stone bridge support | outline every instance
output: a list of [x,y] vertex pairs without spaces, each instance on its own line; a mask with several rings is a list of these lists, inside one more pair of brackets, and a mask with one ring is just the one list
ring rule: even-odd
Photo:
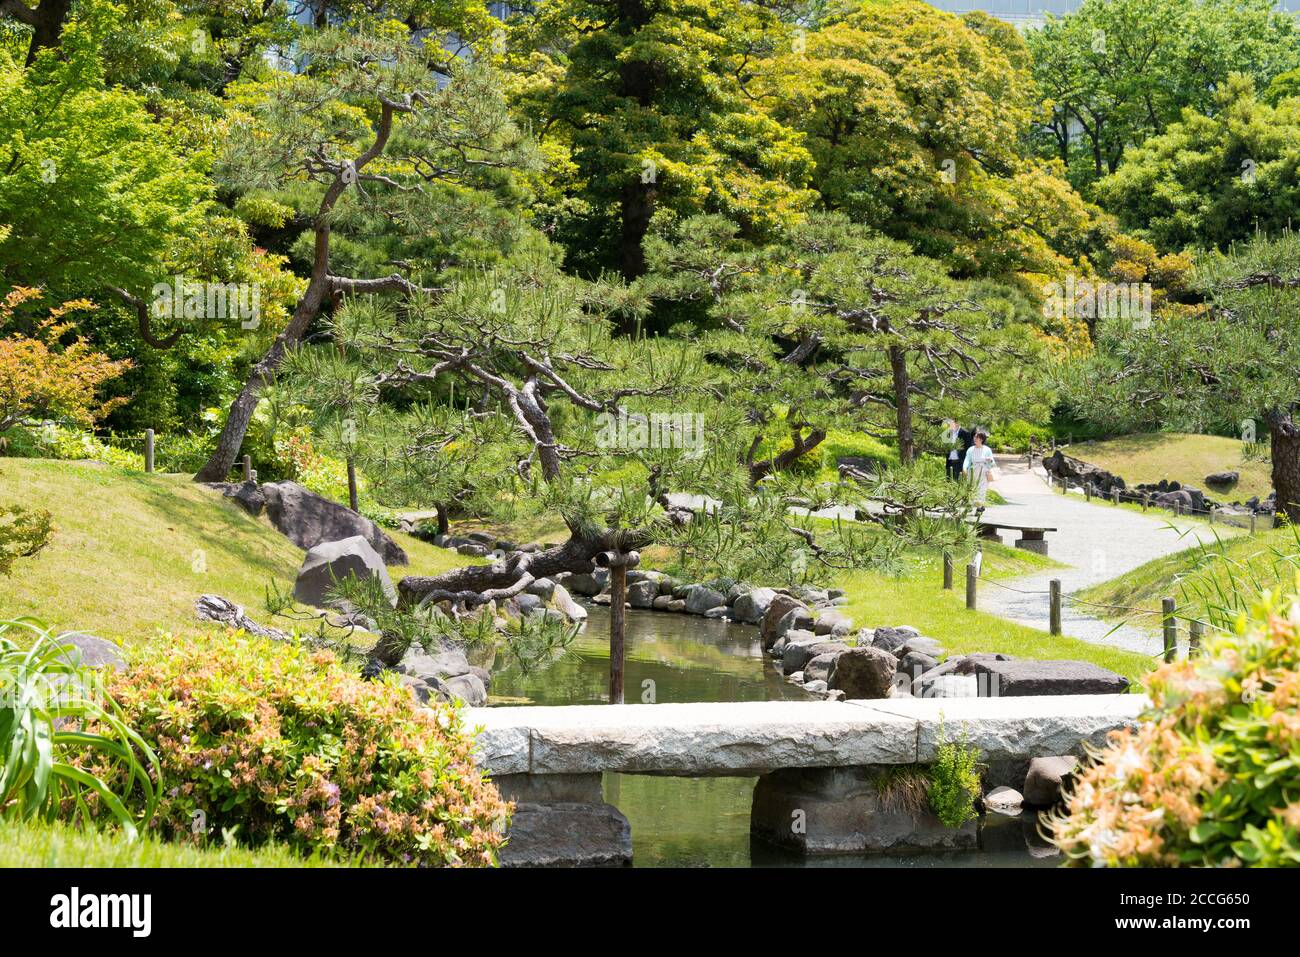
[[916,779],[933,762],[942,741],[963,739],[980,750],[988,785],[1020,784],[1030,758],[1082,753],[1085,744],[1101,745],[1109,731],[1134,724],[1148,702],[1142,695],[1118,694],[995,698],[897,699],[832,702],[764,702],[468,709],[467,724],[478,729],[479,759],[518,808],[503,863],[520,866],[630,863],[631,830],[622,814],[602,799],[601,775],[606,772],[693,776],[759,776],[752,805],[751,831],[765,840],[810,854],[974,846],[974,824],[955,830],[944,828],[917,798]]

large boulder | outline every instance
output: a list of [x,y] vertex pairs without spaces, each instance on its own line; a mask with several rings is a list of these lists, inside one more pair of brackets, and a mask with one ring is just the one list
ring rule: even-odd
[[1060,660],[1045,661],[1026,659],[1001,660],[975,659],[972,666],[977,677],[981,679],[981,696],[1001,697],[1055,695],[1116,694],[1127,690],[1130,682],[1126,677],[1087,662]]
[[1035,807],[1048,807],[1054,805],[1061,797],[1063,787],[1068,785],[1078,764],[1078,759],[1071,756],[1034,757],[1030,762],[1023,790],[1025,803]]
[[880,699],[890,697],[898,660],[891,652],[871,646],[848,649],[837,658],[827,682],[829,689],[843,691],[846,699]]
[[204,483],[209,487],[219,491],[224,496],[232,499],[253,516],[258,516],[266,505],[265,497],[257,483],[250,481],[239,483],[220,482],[216,483]]
[[363,537],[382,558],[385,565],[407,565],[408,558],[402,549],[373,522],[343,506],[313,493],[297,483],[290,481],[263,484],[261,491],[266,503],[267,516],[275,527],[299,547],[308,550],[322,543],[339,541],[356,536]]
[[591,573],[579,573],[571,575],[565,579],[566,586],[572,593],[588,597],[594,597],[603,591],[608,582],[608,572],[602,569]]
[[455,646],[429,653],[416,645],[406,653],[396,668],[399,672],[428,681],[432,679],[439,682],[455,677],[471,673],[471,666],[464,652]]
[[1073,486],[1089,486],[1102,495],[1109,496],[1113,490],[1126,490],[1127,486],[1124,479],[1099,467],[1074,458],[1059,451],[1042,458],[1042,465],[1048,473]]
[[320,543],[309,550],[298,573],[293,592],[295,599],[306,604],[322,607],[326,606],[328,592],[339,582],[350,576],[360,579],[376,578],[392,604],[397,603],[397,594],[381,557],[364,537],[358,535],[340,540]]
[[762,644],[765,651],[769,651],[783,633],[778,630],[786,615],[792,611],[803,608],[811,622],[811,616],[798,599],[778,592],[772,599],[765,612],[761,621],[760,630]]
[[1240,477],[1238,471],[1222,471],[1207,474],[1204,480],[1206,485],[1217,491],[1228,491],[1237,485]]
[[726,596],[720,592],[705,585],[693,585],[686,590],[685,600],[686,604],[685,608],[688,613],[702,615],[711,609],[726,605]]
[[626,600],[628,605],[633,608],[652,608],[654,601],[659,595],[659,586],[657,582],[652,580],[643,580],[628,585]]
[[834,611],[826,611],[817,618],[814,627],[814,632],[819,635],[828,635],[843,636],[847,635],[852,631],[853,623],[852,619],[840,612]]
[[[818,656],[829,654],[837,654],[848,650],[848,646],[842,642],[819,640],[814,636],[801,640],[790,640],[788,635],[782,656],[782,671],[787,676],[805,669],[806,664]],[[826,678],[826,673],[817,677]]]
[[827,690],[825,684],[836,660],[845,648],[820,653],[808,661],[803,667],[805,686],[812,682],[820,682],[823,686],[822,690]]
[[82,632],[65,632],[57,636],[56,643],[61,646],[72,646],[72,651],[68,652],[65,656],[70,663],[84,667],[97,669],[106,667],[119,671],[126,671],[127,664],[119,646],[108,640],[94,635]]
[[892,653],[897,653],[908,641],[920,637],[920,632],[912,626],[880,627],[875,629],[872,641],[873,646]]
[[445,691],[442,696],[447,700],[452,701],[458,700],[463,701],[465,705],[472,707],[479,707],[487,704],[488,697],[486,687],[480,676],[472,672],[447,679],[444,683]]
[[740,621],[752,624],[757,624],[761,623],[767,610],[778,594],[771,588],[755,588],[735,598],[732,608],[734,617]]
[[585,621],[588,616],[587,610],[573,599],[564,585],[556,584],[552,590],[551,599],[551,607],[562,614],[571,622]]

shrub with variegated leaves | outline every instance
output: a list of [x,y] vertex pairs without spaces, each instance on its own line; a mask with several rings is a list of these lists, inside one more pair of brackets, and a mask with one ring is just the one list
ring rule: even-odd
[[1117,731],[1078,776],[1064,812],[1050,820],[1050,832],[1071,863],[1099,866],[1300,866],[1300,596],[1266,593],[1247,615],[1242,615],[1232,632],[1207,639],[1203,656],[1161,666],[1146,679],[1153,706],[1135,730]]
[[417,708],[407,689],[392,680],[364,681],[341,666],[333,653],[234,634],[218,640],[157,638],[141,651],[128,672],[110,676],[109,691],[139,732],[153,745],[161,763],[162,780],[157,811],[150,826],[170,838],[199,843],[232,833],[238,843],[256,846],[275,840],[308,852],[347,855],[377,862],[464,866],[493,865],[507,829],[511,807],[472,762],[473,739],[455,708],[439,703]]

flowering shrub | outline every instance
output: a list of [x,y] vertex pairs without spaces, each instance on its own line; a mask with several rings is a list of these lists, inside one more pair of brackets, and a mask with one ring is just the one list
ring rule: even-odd
[[1209,640],[1202,657],[1164,665],[1146,679],[1153,706],[1136,730],[1120,730],[1080,773],[1064,812],[1049,822],[1054,840],[1072,862],[1099,866],[1250,865],[1269,866],[1300,865],[1300,597],[1265,594],[1248,615],[1241,615],[1233,632]]
[[364,682],[343,668],[331,653],[248,637],[240,631],[218,643],[158,640],[140,656],[129,672],[109,676],[109,690],[130,722],[154,747],[163,768],[158,805],[152,826],[172,838],[196,842],[228,830],[250,846],[278,841],[308,852],[340,853],[377,861],[431,865],[492,866],[504,838],[511,808],[472,763],[473,741],[454,708],[441,704],[418,710],[407,690],[393,680]]

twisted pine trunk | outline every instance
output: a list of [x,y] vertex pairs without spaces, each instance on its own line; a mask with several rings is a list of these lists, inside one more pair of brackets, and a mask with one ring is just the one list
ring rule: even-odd
[[1268,416],[1270,436],[1273,487],[1276,493],[1276,510],[1293,522],[1300,522],[1300,427],[1295,422],[1290,412],[1275,411]]

